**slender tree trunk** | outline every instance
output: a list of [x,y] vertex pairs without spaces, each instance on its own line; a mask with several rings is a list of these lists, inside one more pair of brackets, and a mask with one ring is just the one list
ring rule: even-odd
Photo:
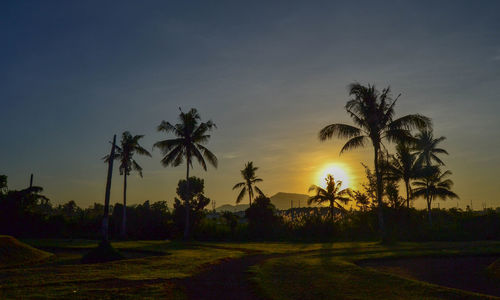
[[332,225],[334,222],[334,202],[332,201],[330,201],[330,206],[331,220]]
[[250,207],[252,204],[252,188],[251,184],[248,184],[249,201],[249,203]]
[[378,218],[382,242],[385,242],[387,238],[386,228],[385,227],[383,215],[383,205],[382,201],[383,187],[382,176],[379,169],[379,162],[378,157],[379,151],[379,147],[378,145],[374,145],[375,155],[374,162],[376,181],[377,196],[378,214]]
[[184,239],[188,239],[189,238],[190,228],[190,215],[190,191],[189,174],[189,170],[190,160],[188,157],[187,162],[186,182],[187,192],[187,197],[185,201],[185,215],[186,213],[185,222],[184,235]]
[[431,208],[432,198],[429,196],[427,196],[427,201],[428,217],[430,225],[432,225],[432,221]]
[[114,135],[108,163],[108,169],[106,185],[105,198],[104,213],[102,223],[102,237],[104,242],[108,242],[109,238],[108,232],[109,220],[109,204],[111,187],[112,175],[113,165],[115,152],[116,142],[116,135]]
[[126,233],[126,216],[127,204],[126,200],[127,188],[127,175],[125,171],[124,176],[123,197],[123,210],[122,217],[121,236],[122,238],[126,238],[127,234]]
[[406,197],[407,207],[409,210],[410,206],[410,186],[409,181],[405,181],[406,193]]

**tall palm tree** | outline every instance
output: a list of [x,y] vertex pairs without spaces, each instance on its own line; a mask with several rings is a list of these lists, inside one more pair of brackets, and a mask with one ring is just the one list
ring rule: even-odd
[[[127,178],[132,170],[136,170],[142,179],[142,168],[133,157],[134,157],[134,154],[143,155],[151,157],[151,154],[144,148],[139,144],[139,140],[145,136],[143,135],[138,135],[132,136],[130,132],[126,131],[122,133],[121,147],[117,146],[116,149],[116,153],[114,158],[120,162],[119,168],[120,174],[124,176],[123,189],[123,207],[122,218],[121,235],[123,238],[126,237],[126,222]],[[110,156],[106,156],[106,160],[108,160]]]
[[392,142],[411,139],[410,130],[414,128],[423,129],[430,127],[431,123],[430,119],[424,116],[417,114],[410,114],[394,120],[394,107],[399,96],[393,100],[390,93],[390,88],[388,87],[379,92],[374,85],[369,85],[365,86],[358,83],[354,83],[349,86],[349,95],[354,97],[346,103],[345,109],[354,122],[358,127],[345,124],[332,124],[325,127],[319,132],[319,139],[323,141],[330,139],[335,135],[339,138],[350,138],[341,150],[340,155],[345,151],[365,146],[366,143],[371,142],[374,150],[374,165],[376,180],[376,191],[378,210],[379,225],[383,240],[386,240],[386,234],[382,210],[383,183],[379,160],[383,139]]
[[396,147],[396,151],[395,155],[392,155],[390,160],[387,166],[387,170],[394,180],[401,180],[404,182],[406,191],[406,204],[408,209],[410,206],[410,202],[412,190],[411,189],[411,180],[417,176],[418,169],[418,165],[416,163],[416,157],[415,153],[412,153],[412,147],[407,143],[403,142],[399,142]]
[[236,203],[240,203],[246,193],[248,192],[250,206],[254,197],[255,191],[263,196],[263,192],[254,184],[264,181],[260,178],[256,177],[256,172],[259,168],[253,166],[253,162],[249,162],[245,164],[245,168],[241,170],[241,174],[244,180],[243,182],[240,182],[234,185],[233,190],[241,188],[241,190],[237,198]]
[[427,205],[429,222],[432,223],[431,212],[431,205],[433,200],[437,198],[444,200],[447,198],[460,198],[451,189],[453,185],[453,180],[445,178],[452,174],[449,170],[442,172],[438,166],[428,166],[423,169],[419,180],[412,183],[415,187],[413,190],[413,197],[423,197],[426,199]]
[[[179,117],[179,123],[174,125],[163,120],[156,130],[174,134],[176,138],[159,141],[152,147],[159,147],[164,156],[161,161],[164,167],[170,166],[177,167],[186,160],[186,178],[188,193],[189,196],[189,172],[193,165],[193,159],[197,160],[204,170],[208,170],[206,160],[215,167],[217,167],[218,161],[216,156],[208,149],[204,146],[209,140],[211,136],[206,133],[217,127],[211,120],[205,122],[201,122],[201,118],[196,109],[193,108],[185,114],[179,107],[180,112]],[[184,238],[189,238],[189,230],[190,198],[185,201],[186,216],[185,219]]]
[[438,138],[434,138],[432,130],[428,129],[426,130],[422,130],[416,135],[415,148],[418,153],[417,164],[421,166],[431,166],[433,161],[440,165],[444,165],[444,162],[436,155],[440,154],[444,154],[448,155],[448,152],[445,150],[436,146],[447,138],[443,136]]
[[326,187],[324,188],[316,185],[312,185],[309,189],[309,192],[315,192],[315,195],[314,195],[308,199],[308,205],[314,202],[320,204],[325,202],[329,202],[330,212],[331,221],[333,222],[335,204],[341,211],[345,211],[345,208],[340,203],[347,204],[351,199],[351,191],[349,188],[341,189],[342,181],[339,180],[335,181],[332,175],[328,174],[325,179],[326,183]]

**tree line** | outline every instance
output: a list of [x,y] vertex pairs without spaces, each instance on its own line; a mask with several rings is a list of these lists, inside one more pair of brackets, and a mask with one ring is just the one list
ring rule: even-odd
[[[313,184],[308,191],[313,193],[308,203],[329,204],[327,209],[290,210],[294,217],[291,223],[284,214],[280,214],[257,184],[263,180],[256,175],[258,168],[250,160],[241,171],[242,181],[235,184],[232,190],[239,190],[236,200],[239,204],[247,195],[250,206],[243,219],[231,213],[215,214],[216,219],[206,218],[209,212],[205,209],[211,200],[204,195],[204,180],[189,175],[195,161],[206,171],[208,163],[217,168],[218,158],[206,146],[211,137],[209,133],[217,127],[211,120],[203,122],[197,110],[193,108],[186,112],[180,111],[177,123],[162,121],[156,129],[169,135],[167,139],[156,142],[152,147],[160,149],[162,155],[161,164],[165,167],[176,167],[185,164],[187,176],[179,181],[172,211],[167,207],[166,202],[146,203],[139,205],[127,205],[127,178],[134,170],[142,177],[142,168],[137,160],[137,156],[151,157],[151,153],[139,143],[144,135],[134,135],[127,131],[123,132],[118,145],[114,138],[110,153],[103,158],[108,165],[108,178],[104,205],[95,204],[93,208],[85,209],[76,208],[74,202],[52,207],[46,197],[42,196],[40,187],[32,187],[19,191],[7,191],[6,184],[1,188],[0,211],[17,211],[17,215],[34,213],[50,217],[60,215],[72,218],[76,215],[82,220],[91,215],[98,217],[97,211],[101,209],[102,224],[100,228],[107,234],[109,222],[113,236],[137,238],[155,237],[155,234],[133,233],[140,222],[129,219],[150,214],[159,216],[149,218],[157,223],[149,229],[153,232],[163,232],[156,237],[167,238],[182,236],[188,239],[192,233],[198,238],[213,236],[220,226],[226,226],[234,237],[239,227],[248,236],[267,236],[273,227],[282,232],[297,232],[313,224],[323,224],[328,227],[352,222],[354,217],[376,215],[377,221],[375,228],[369,218],[365,220],[371,231],[376,228],[382,240],[389,240],[388,226],[393,227],[391,223],[406,222],[409,228],[416,211],[410,206],[413,200],[423,198],[426,202],[428,223],[432,226],[432,202],[439,199],[459,198],[452,190],[453,181],[448,178],[452,173],[444,168],[445,164],[440,156],[449,154],[439,146],[446,137],[434,137],[431,119],[420,114],[411,114],[396,118],[395,108],[400,96],[393,98],[389,86],[380,91],[373,85],[349,84],[349,98],[344,108],[355,125],[335,123],[326,126],[319,131],[319,140],[324,141],[336,138],[347,139],[339,154],[362,147],[371,146],[373,150],[373,171],[365,165],[367,179],[360,190],[342,189],[342,183],[331,175],[327,176],[325,188]],[[113,161],[119,162],[119,171],[123,178],[123,203],[110,208],[109,199]],[[346,208],[350,202],[354,202],[359,210],[353,211]],[[400,196],[399,183],[404,184],[404,197]]]

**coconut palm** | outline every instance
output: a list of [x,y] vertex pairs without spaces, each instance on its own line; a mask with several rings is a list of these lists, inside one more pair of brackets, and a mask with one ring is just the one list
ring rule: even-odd
[[326,183],[326,187],[324,188],[316,185],[312,185],[309,189],[309,192],[315,192],[315,195],[311,196],[308,200],[308,205],[310,205],[314,202],[318,204],[321,204],[325,202],[329,202],[330,212],[331,221],[333,222],[335,204],[340,211],[345,211],[345,208],[340,203],[347,204],[351,199],[351,190],[347,188],[345,189],[341,189],[342,181],[339,180],[335,181],[332,175],[328,174],[325,179]]
[[412,190],[411,189],[411,180],[415,178],[417,174],[419,167],[416,163],[416,154],[411,151],[412,149],[409,144],[404,142],[399,142],[396,147],[396,151],[395,155],[392,155],[390,160],[387,166],[387,170],[390,175],[395,180],[401,180],[404,182],[406,191],[406,203],[408,209],[410,206],[410,202]]
[[352,199],[356,202],[356,206],[362,211],[365,212],[367,209],[370,203],[370,199],[369,195],[365,192],[359,191],[354,190],[351,195]]
[[[174,125],[163,120],[156,130],[174,134],[176,138],[159,141],[152,147],[159,147],[164,156],[161,161],[164,167],[170,166],[177,167],[186,160],[186,179],[188,191],[189,191],[189,172],[193,165],[193,159],[197,160],[204,170],[207,171],[207,161],[216,168],[218,161],[215,155],[208,149],[204,146],[209,140],[211,136],[206,133],[217,127],[211,120],[205,122],[201,122],[201,118],[196,109],[192,108],[191,110],[185,113],[180,110],[179,119],[179,123]],[[189,238],[189,217],[190,207],[189,198],[185,202],[186,215],[184,233],[184,238]]]
[[418,181],[413,182],[414,187],[413,190],[413,197],[423,197],[426,199],[427,205],[429,222],[432,223],[431,212],[431,205],[433,200],[437,198],[443,200],[455,198],[460,198],[451,189],[453,185],[453,181],[446,178],[453,173],[448,170],[442,173],[439,167],[435,166],[428,166],[421,171],[421,175]]
[[[124,179],[123,184],[123,208],[122,217],[121,236],[126,238],[126,222],[127,178],[132,170],[137,171],[141,178],[142,176],[142,168],[137,162],[134,158],[134,154],[143,155],[151,157],[151,154],[144,148],[139,144],[139,140],[145,136],[143,135],[138,135],[132,136],[130,132],[126,131],[122,133],[121,147],[117,146],[116,149],[115,159],[119,161],[120,163],[119,167],[120,175],[123,175]],[[106,162],[109,158],[109,156],[105,156]]]
[[256,172],[259,168],[253,166],[253,162],[249,162],[245,164],[245,168],[241,170],[241,174],[244,180],[243,182],[240,182],[234,185],[233,190],[241,188],[241,190],[236,200],[236,203],[240,203],[246,193],[248,192],[249,202],[250,206],[252,203],[252,199],[254,198],[255,192],[259,193],[259,194],[263,195],[263,192],[254,184],[264,181],[260,178],[256,177]]
[[438,138],[434,138],[432,130],[429,129],[425,130],[421,130],[416,136],[415,144],[415,148],[418,153],[417,164],[421,166],[431,166],[433,161],[439,165],[444,165],[444,162],[436,155],[440,154],[444,154],[448,155],[448,152],[445,150],[436,146],[447,138],[443,136]]
[[411,139],[410,130],[414,128],[425,129],[431,126],[431,122],[429,118],[418,114],[412,114],[394,119],[394,107],[399,97],[393,100],[390,93],[390,88],[388,87],[379,92],[374,85],[370,85],[365,86],[358,83],[354,83],[349,86],[349,95],[354,97],[346,103],[345,109],[354,122],[358,127],[345,124],[332,124],[325,127],[319,132],[319,138],[322,142],[335,136],[339,138],[350,138],[340,151],[340,154],[349,150],[364,146],[371,141],[374,151],[374,165],[376,180],[376,196],[377,200],[379,225],[382,237],[385,241],[386,234],[383,217],[382,208],[383,182],[379,161],[381,147],[384,147],[383,141],[395,142]]

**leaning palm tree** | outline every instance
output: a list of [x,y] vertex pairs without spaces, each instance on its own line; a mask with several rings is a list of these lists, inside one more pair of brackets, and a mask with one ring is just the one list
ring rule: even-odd
[[[130,132],[126,131],[122,133],[121,147],[116,146],[116,153],[114,158],[120,162],[119,168],[120,174],[124,176],[123,189],[123,207],[122,218],[121,235],[123,238],[126,237],[126,220],[127,178],[132,170],[137,171],[142,178],[142,168],[137,162],[134,158],[134,154],[143,155],[151,157],[151,154],[144,148],[139,144],[139,140],[145,136],[143,135],[138,135],[132,136]],[[106,162],[109,158],[109,156],[105,156]]]
[[395,155],[392,155],[390,160],[387,165],[387,170],[390,175],[395,180],[401,180],[404,182],[406,191],[406,203],[408,209],[410,206],[410,202],[412,190],[411,189],[411,180],[417,176],[418,169],[418,165],[416,163],[416,155],[410,150],[412,149],[408,143],[403,142],[399,142],[396,147],[396,151]]
[[245,164],[245,168],[241,170],[241,174],[244,180],[243,182],[240,182],[234,185],[233,190],[241,188],[241,190],[236,200],[236,203],[240,203],[246,193],[248,192],[249,201],[250,207],[256,191],[263,196],[263,192],[254,184],[264,181],[260,178],[256,177],[256,171],[259,168],[253,166],[253,162],[249,162]]
[[394,119],[394,107],[399,97],[393,100],[390,93],[390,88],[388,87],[379,92],[374,85],[365,86],[358,83],[354,83],[349,86],[349,95],[354,97],[346,103],[345,109],[354,122],[358,127],[345,124],[332,124],[325,127],[319,132],[319,139],[323,141],[330,139],[335,135],[339,138],[350,138],[340,151],[340,155],[345,151],[365,146],[366,143],[371,142],[374,150],[374,165],[376,180],[376,196],[377,200],[379,225],[383,240],[386,240],[386,234],[383,217],[382,208],[383,183],[379,160],[383,140],[393,142],[411,139],[410,130],[414,128],[423,129],[428,128],[432,125],[430,119],[424,116],[417,114],[413,114]]
[[[164,156],[161,161],[164,167],[170,166],[177,167],[185,160],[187,169],[186,171],[187,193],[189,196],[189,175],[190,167],[193,167],[193,161],[195,158],[205,171],[207,170],[206,160],[216,168],[218,161],[214,154],[203,145],[209,141],[210,135],[206,133],[217,127],[211,120],[205,122],[201,122],[201,118],[196,109],[192,108],[191,110],[185,113],[180,110],[179,119],[179,123],[174,125],[163,120],[156,130],[174,134],[176,138],[159,141],[152,146],[160,148]],[[190,199],[186,199],[185,204],[186,215],[185,218],[184,239],[189,237],[189,229]]]
[[446,198],[460,198],[451,189],[453,185],[453,180],[445,178],[453,173],[448,170],[442,173],[439,167],[435,166],[428,166],[421,171],[421,175],[419,180],[414,182],[413,197],[417,198],[419,197],[423,197],[426,199],[427,205],[429,222],[432,223],[431,212],[431,205],[433,200],[437,198],[442,200],[446,200]]
[[438,138],[434,138],[432,130],[426,129],[428,130],[422,130],[416,135],[415,148],[418,154],[417,164],[421,166],[431,166],[433,161],[440,165],[444,165],[444,162],[436,155],[440,154],[444,154],[448,155],[448,152],[445,150],[436,146],[447,138],[443,136]]
[[342,181],[339,180],[335,181],[332,175],[328,174],[325,179],[326,183],[326,187],[324,188],[316,185],[312,185],[309,189],[309,192],[315,192],[315,195],[314,195],[308,199],[308,205],[310,205],[314,202],[320,204],[325,202],[329,202],[330,214],[331,220],[333,223],[335,204],[341,211],[345,211],[345,208],[340,203],[347,204],[351,199],[351,191],[349,188],[341,189]]

